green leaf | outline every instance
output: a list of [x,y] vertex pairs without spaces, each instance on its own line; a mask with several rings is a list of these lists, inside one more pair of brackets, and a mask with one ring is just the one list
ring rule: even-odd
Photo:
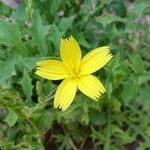
[[117,17],[119,16],[114,16],[107,14],[105,14],[99,17],[96,17],[96,21],[97,21],[103,25],[105,27],[107,26],[105,25],[111,24],[113,22],[120,22],[125,23],[127,20],[125,18]]
[[12,76],[16,74],[16,72],[14,66],[15,62],[11,61],[9,61],[5,62],[0,60],[0,69],[1,67],[0,76],[0,85],[6,85],[8,79]]
[[128,105],[130,100],[132,100],[136,97],[137,91],[137,87],[136,83],[130,83],[128,82],[123,84],[123,89],[121,90],[123,90],[121,94],[124,101],[125,105]]
[[19,30],[19,26],[18,23],[11,23],[0,19],[0,43],[5,45],[9,47],[13,47],[17,52],[18,53],[22,53],[20,54],[27,55],[28,53],[28,51],[26,47],[22,41],[21,36],[21,34]]
[[[51,113],[47,111],[37,110],[35,113],[35,117],[34,115],[35,122],[37,126],[40,130],[44,130],[44,128],[48,128],[52,126],[53,120],[55,120],[55,116],[54,113]],[[40,114],[37,113],[40,111]],[[47,119],[48,118],[50,119]]]
[[121,104],[119,100],[115,97],[113,96],[112,100],[113,106],[113,110],[116,111],[120,112]]
[[8,127],[10,127],[14,126],[18,119],[18,116],[17,115],[13,110],[9,108],[8,110],[9,110],[8,114],[4,121],[10,126]]
[[50,6],[51,4],[50,11],[51,15],[57,14],[59,8],[60,2],[60,0],[51,0],[50,3],[51,3]]
[[[25,66],[28,70],[29,71],[30,71],[35,68],[36,64],[36,62],[41,60],[48,59],[50,58],[48,57],[40,57],[34,56],[36,57],[30,57],[18,56],[11,61],[15,62],[16,64],[20,64],[20,63],[24,65],[22,66]],[[22,71],[23,73],[23,71],[22,67],[20,71]]]
[[140,85],[145,82],[148,82],[150,79],[150,73],[147,72],[147,73],[140,75],[139,74],[138,81],[139,86]]
[[113,134],[118,138],[119,142],[121,142],[121,144],[125,144],[130,143],[134,141],[135,137],[131,135],[127,132],[124,132],[120,127],[115,125],[111,125],[111,129]]
[[61,32],[64,33],[70,28],[75,17],[76,16],[72,16],[70,17],[62,18],[59,24],[59,26],[58,26]]
[[139,93],[138,101],[139,99],[139,101],[145,103],[146,101],[149,105],[150,103],[150,87],[143,87],[145,88],[140,88]]
[[61,33],[58,28],[54,23],[51,27],[49,40],[52,41],[53,45],[54,43],[54,49],[56,50],[53,51],[55,55],[58,55],[59,53],[60,44],[60,40],[62,36]]
[[6,61],[6,62],[0,60],[0,67],[2,71],[0,71],[0,85],[7,86],[9,85],[8,78],[9,80],[12,76],[16,75],[15,65],[20,65],[21,67],[19,68],[22,73],[23,71],[23,67],[21,66],[24,66],[30,71],[35,68],[36,62],[40,60],[47,59],[49,58],[45,57],[24,57],[19,55],[19,56],[16,57],[11,60]]
[[20,82],[21,85],[26,96],[26,99],[27,103],[30,103],[28,104],[32,103],[31,97],[32,95],[33,85],[32,84],[32,80],[28,73],[26,69],[24,69],[23,76],[23,77]]
[[138,1],[134,3],[133,8],[134,6],[133,10],[136,14],[138,17],[143,15],[144,9],[145,11],[146,7],[147,9],[150,4],[147,0],[147,3],[146,1],[142,2],[144,1]]
[[110,8],[110,9],[114,9],[115,13],[121,17],[125,17],[126,15],[126,10],[125,3],[126,2],[117,0],[115,1],[116,0],[113,1],[109,4]]
[[106,114],[103,112],[98,111],[94,110],[90,112],[90,116],[89,119],[90,117],[90,122],[95,125],[99,125],[97,126],[101,125],[105,125],[107,120],[106,119]]
[[142,59],[140,55],[139,54],[135,54],[137,55],[132,56],[131,60],[132,60],[131,68],[133,69],[136,74],[140,74],[144,73],[144,64]]
[[0,20],[0,43],[5,45],[9,47],[14,47],[18,45],[18,44],[22,42],[21,39],[21,32],[20,34],[18,23],[12,23],[2,20]]
[[77,33],[74,37],[75,37],[75,40],[76,38],[80,45],[81,45],[87,48],[90,48],[90,46],[88,42],[86,41],[84,36],[82,32]]
[[101,137],[104,135],[101,135],[101,133],[91,126],[91,130],[92,132],[90,136],[91,136],[93,141],[98,140],[102,139],[100,140],[102,141],[104,137]]
[[3,108],[7,107],[6,108],[10,107],[10,108],[18,106],[18,102],[21,100],[20,97],[19,93],[15,90],[11,89],[3,88],[0,87],[0,106],[5,107]]
[[17,10],[13,12],[13,16],[11,16],[15,19],[14,20],[18,21],[16,20],[23,21],[24,21],[26,17],[26,15],[25,8],[26,8],[24,3],[19,5],[18,5],[16,9]]
[[11,8],[5,5],[4,6],[0,0],[0,14],[3,15],[9,16],[11,14],[12,10]]
[[43,25],[41,17],[39,13],[37,12],[35,12],[35,13],[32,24],[32,29],[31,27],[32,33],[32,41],[36,46],[37,44],[40,50],[40,54],[41,52],[44,56],[45,55],[49,52],[47,52],[48,50],[46,42],[46,36],[48,35],[50,27],[49,25]]

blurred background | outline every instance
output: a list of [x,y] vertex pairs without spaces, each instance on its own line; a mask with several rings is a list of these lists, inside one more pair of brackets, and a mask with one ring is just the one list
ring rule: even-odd
[[[52,0],[1,0],[0,3],[0,150],[97,150],[146,150],[150,149],[150,54],[150,0]],[[101,97],[99,102],[94,102],[89,98],[78,92],[74,101],[70,107],[64,112],[53,108],[53,99],[56,89],[60,82],[53,82],[39,77],[34,73],[37,61],[45,59],[59,58],[59,53],[60,39],[72,35],[79,43],[81,47],[83,55],[95,48],[100,46],[109,45],[114,56],[112,60],[103,68],[94,74],[102,81],[105,86],[107,92]]]

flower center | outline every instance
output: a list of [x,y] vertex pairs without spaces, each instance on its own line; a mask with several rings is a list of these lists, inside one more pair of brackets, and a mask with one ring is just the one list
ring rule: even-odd
[[72,65],[65,65],[67,70],[72,78],[75,79],[77,79],[79,76],[79,71],[77,67],[75,65],[71,64]]
[[69,70],[70,75],[74,78],[78,78],[78,71],[76,67],[74,66],[72,66]]

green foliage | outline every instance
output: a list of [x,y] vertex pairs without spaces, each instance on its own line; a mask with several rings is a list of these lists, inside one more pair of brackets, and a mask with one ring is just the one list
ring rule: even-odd
[[[42,22],[40,14],[37,12],[36,11],[34,18],[33,17],[32,30],[32,42],[40,48],[40,52],[44,55],[48,54],[48,48],[46,46],[46,37],[50,28],[50,26],[48,25],[43,25]],[[46,54],[43,53],[47,52],[46,53]]]
[[[28,149],[35,150],[47,150],[51,148],[63,150],[78,149],[92,149],[97,150],[102,149],[106,150],[135,149],[141,150],[150,149],[150,130],[149,126],[150,122],[150,63],[150,43],[150,21],[150,4],[149,0],[142,1],[136,0],[134,2],[128,1],[112,0],[108,1],[90,0],[78,1],[68,0],[59,0],[41,1],[25,0],[24,3],[13,9],[0,2],[0,93],[0,150],[24,150]],[[54,58],[59,59],[60,38],[69,36],[70,35],[74,36],[80,44],[83,54],[96,47],[105,45],[109,45],[114,56],[112,60],[102,69],[95,74],[102,82],[105,86],[107,91],[101,98],[99,102],[94,102],[89,98],[78,92],[74,101],[67,111],[63,112],[53,108],[53,100],[58,84],[41,78],[34,74],[35,70],[36,62],[40,60]]]
[[30,103],[28,104],[32,103],[31,97],[32,95],[33,85],[32,84],[32,80],[28,73],[26,69],[24,69],[23,76],[20,82],[21,85],[26,96],[26,100],[29,101],[26,103]]
[[19,26],[18,23],[12,23],[2,20],[0,20],[0,43],[5,45],[9,47],[15,48],[18,52],[18,53],[22,53],[25,54],[26,49],[24,44],[23,43],[21,39],[21,34],[19,30]]
[[0,30],[1,28],[0,32],[1,30],[0,42],[5,45],[11,47],[13,47],[19,44],[17,43],[20,43],[21,39],[21,34],[20,36],[19,28],[17,23],[11,23],[1,20],[0,21]]
[[17,115],[14,111],[9,108],[9,111],[7,116],[4,121],[5,122],[10,126],[8,127],[10,127],[14,126],[18,119]]
[[16,74],[14,66],[14,61],[10,61],[4,62],[5,61],[0,61],[0,66],[1,70],[0,77],[0,83],[1,85],[5,85],[8,79],[14,75]]

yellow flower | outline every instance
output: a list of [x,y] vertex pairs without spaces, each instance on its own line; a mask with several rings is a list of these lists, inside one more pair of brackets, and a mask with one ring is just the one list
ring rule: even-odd
[[71,36],[71,37],[65,39],[61,39],[60,49],[60,53],[62,61],[56,60],[45,60],[37,62],[37,67],[36,74],[44,78],[51,80],[57,80],[64,79],[60,85],[59,85],[54,98],[54,108],[58,108],[63,110],[64,111],[70,106],[75,96],[77,89],[77,88],[86,95],[92,99],[97,101],[101,95],[101,94],[105,92],[105,89],[101,82],[95,77],[91,74],[96,71],[103,67],[112,57],[112,56],[109,51],[109,47],[107,46],[100,47],[95,49],[91,51],[81,59],[81,51],[79,45],[75,39]]

